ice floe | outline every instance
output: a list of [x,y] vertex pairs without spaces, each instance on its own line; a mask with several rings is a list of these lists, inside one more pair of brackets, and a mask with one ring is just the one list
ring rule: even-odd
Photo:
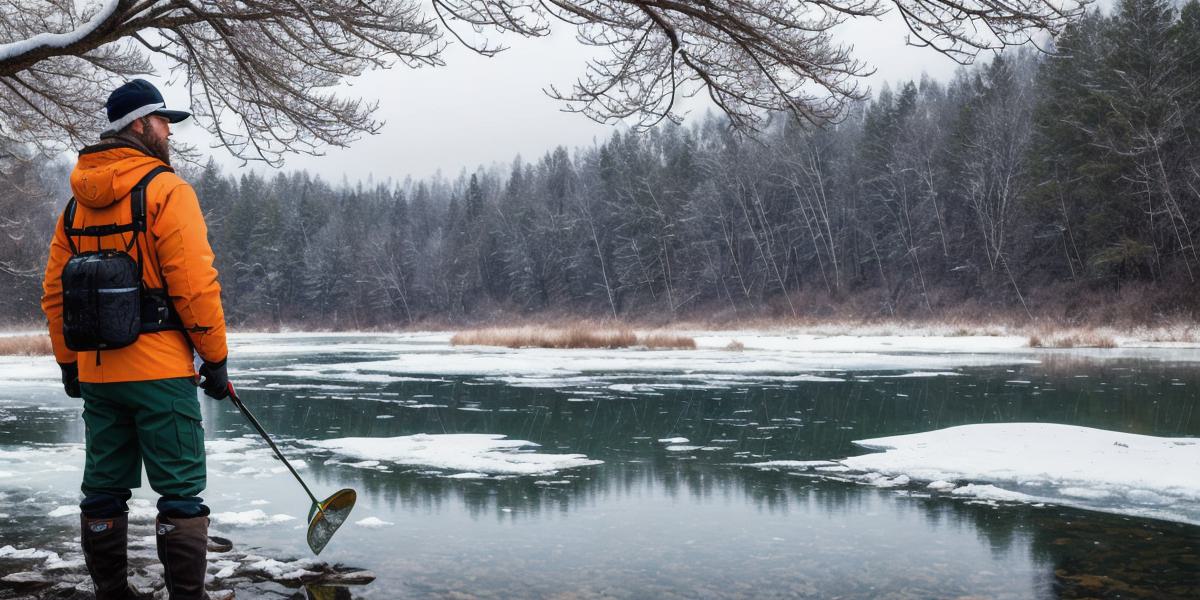
[[18,549],[11,545],[6,545],[0,548],[0,558],[19,559],[43,559],[52,557],[57,558],[57,553],[49,551],[32,548],[26,548]]
[[302,559],[294,561],[281,561],[273,559],[248,555],[242,565],[243,570],[254,572],[259,572],[277,580],[294,580],[318,575],[318,573],[309,569],[318,567],[320,563],[314,560]]
[[464,472],[449,474],[442,474],[438,471],[438,475],[448,479],[474,480],[475,479],[486,479],[490,476],[484,473],[472,472]]
[[76,515],[80,514],[81,510],[78,506],[70,505],[63,505],[65,506],[60,506],[54,509],[47,514],[48,517],[55,518]]
[[357,460],[377,460],[401,465],[423,467],[489,475],[536,475],[553,473],[560,470],[601,464],[602,461],[590,459],[580,454],[550,454],[531,451],[539,445],[525,440],[511,440],[497,434],[418,434],[414,435],[383,438],[354,437],[304,442],[311,446],[331,451],[338,455]]
[[774,461],[749,465],[760,468],[796,470],[883,487],[919,483],[930,490],[985,500],[1048,503],[1195,523],[1200,521],[1200,438],[1167,438],[1103,430],[1072,425],[1040,423],[998,423],[965,425],[928,432],[856,441],[857,445],[877,452],[824,463],[817,461]]
[[[39,560],[43,561],[37,574],[49,571],[68,569],[76,569],[84,566],[84,561],[79,554],[75,554],[66,559],[61,558],[57,552],[35,548],[24,548],[18,549],[10,545],[0,546],[0,559],[27,560]],[[9,574],[4,580],[10,582],[20,582],[37,581],[37,579],[28,577],[30,572]]]
[[361,527],[376,529],[392,526],[394,523],[380,519],[376,517],[368,517],[355,522],[354,524]]
[[949,377],[962,376],[963,373],[951,371],[918,371],[899,374],[867,375],[858,377],[858,379],[895,379],[918,378],[943,377]]
[[270,515],[258,508],[246,511],[236,512],[227,512],[211,513],[210,518],[215,525],[238,527],[250,527],[281,523],[295,520],[294,516],[283,514]]

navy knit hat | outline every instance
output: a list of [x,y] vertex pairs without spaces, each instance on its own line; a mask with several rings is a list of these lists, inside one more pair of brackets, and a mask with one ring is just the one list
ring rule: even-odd
[[133,79],[119,87],[111,93],[106,103],[108,127],[101,135],[111,135],[121,130],[138,118],[153,114],[167,118],[172,123],[177,123],[190,117],[190,112],[166,109],[163,97],[157,88],[149,82],[142,79]]

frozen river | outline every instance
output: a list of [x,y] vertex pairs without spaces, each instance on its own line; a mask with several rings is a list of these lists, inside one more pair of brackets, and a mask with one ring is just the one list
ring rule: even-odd
[[[358,506],[320,559],[375,572],[376,581],[348,592],[363,598],[772,598],[986,598],[1200,598],[1200,400],[1200,351],[1176,348],[1034,351],[1017,338],[829,338],[735,334],[698,337],[700,349],[687,351],[563,351],[449,347],[447,334],[319,335],[236,335],[231,342],[231,376],[246,403],[296,460],[318,496],[351,486],[359,492]],[[0,596],[43,594],[77,580],[82,567],[74,544],[83,435],[79,401],[64,397],[52,359],[0,358]],[[309,503],[231,404],[202,399],[209,455],[209,490],[214,532],[234,540],[235,553],[210,556],[214,587],[236,588],[240,597],[289,597],[311,569],[302,529]],[[153,493],[142,488],[130,519],[142,524],[153,518]],[[154,554],[144,537],[134,542],[134,553]],[[735,337],[745,351],[723,349]]]

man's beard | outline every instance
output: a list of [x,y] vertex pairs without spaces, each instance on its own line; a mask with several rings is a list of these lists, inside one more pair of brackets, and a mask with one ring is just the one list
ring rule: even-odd
[[168,137],[155,138],[149,129],[147,128],[140,133],[132,132],[137,139],[150,151],[151,155],[161,160],[168,165],[170,165],[170,151]]

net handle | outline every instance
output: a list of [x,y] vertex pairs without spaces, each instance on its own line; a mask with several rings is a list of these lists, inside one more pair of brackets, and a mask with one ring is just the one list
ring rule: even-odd
[[243,403],[236,392],[232,382],[228,382],[227,389],[231,400],[272,449],[274,453],[284,464],[302,487],[319,512],[324,514],[324,509],[296,470],[282,453],[259,422]]

